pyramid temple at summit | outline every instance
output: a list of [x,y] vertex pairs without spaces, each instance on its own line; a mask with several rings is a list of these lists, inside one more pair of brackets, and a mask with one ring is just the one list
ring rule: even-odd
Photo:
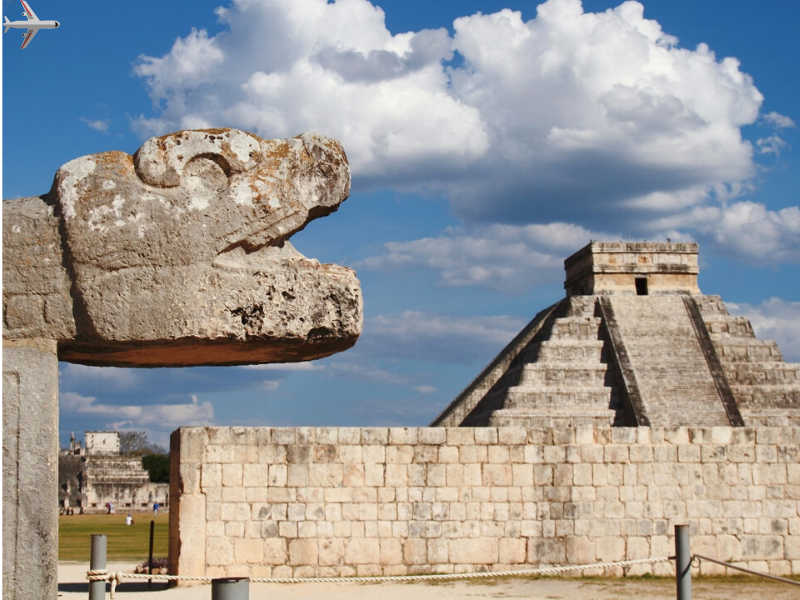
[[800,424],[800,364],[785,363],[775,342],[757,339],[747,318],[729,314],[720,296],[702,294],[698,286],[698,245],[694,243],[630,242],[592,242],[566,259],[566,297],[539,313],[432,423],[437,426],[572,426],[589,423],[601,423],[619,426],[747,426]]

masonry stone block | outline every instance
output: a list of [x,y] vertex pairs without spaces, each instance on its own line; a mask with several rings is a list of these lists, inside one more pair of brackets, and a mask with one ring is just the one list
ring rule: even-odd
[[569,464],[556,465],[554,472],[554,485],[564,487],[571,486],[573,479],[573,465]]
[[246,487],[262,487],[267,485],[267,468],[263,465],[255,463],[256,464],[247,464],[243,465],[243,473],[242,471],[243,485]]
[[417,428],[403,427],[391,427],[389,430],[389,444],[396,444],[413,445],[417,443]]
[[420,444],[414,447],[412,462],[419,463],[428,463],[437,462],[439,455],[439,447],[426,444]]
[[566,545],[565,540],[551,537],[545,537],[541,538],[529,538],[527,544],[527,562],[535,564],[563,564],[566,559]]
[[341,462],[345,464],[358,464],[363,462],[361,446],[357,445],[340,445],[338,448],[338,455]]
[[263,540],[257,539],[242,538],[234,540],[234,559],[236,563],[261,563],[263,556]]
[[488,447],[487,457],[488,463],[496,463],[505,464],[510,462],[510,455],[509,448],[505,446],[492,445]]
[[343,466],[343,485],[347,487],[359,488],[364,486],[365,482],[365,470],[364,465],[348,464]]
[[326,487],[340,487],[343,483],[343,464],[334,463],[330,464],[309,464],[309,483],[311,486]]
[[337,462],[339,458],[337,445],[332,444],[316,444],[312,446],[312,460],[316,463],[332,463]]
[[441,446],[439,449],[439,459],[438,459],[440,463],[455,463],[459,462],[459,452],[458,447],[452,446]]
[[457,446],[475,444],[475,433],[478,429],[466,427],[447,428],[447,444]]
[[452,539],[448,541],[450,561],[457,563],[478,564],[489,564],[498,562],[498,540],[494,538],[478,538],[465,538],[458,540]]
[[800,560],[800,536],[794,535],[785,538],[785,558],[791,560],[795,561]]
[[511,427],[506,427],[498,428],[498,440],[500,444],[504,444],[512,446],[517,445],[526,444],[527,440],[527,429],[524,427],[513,426]]
[[202,465],[201,474],[201,487],[205,490],[212,488],[222,487],[222,469],[220,464],[209,464],[207,463]]
[[581,459],[587,463],[602,463],[604,460],[604,449],[602,445],[587,445],[581,447]]
[[[287,446],[275,444],[258,445],[258,462],[261,464],[282,464],[287,462]],[[299,460],[292,460],[291,462],[308,462],[307,460],[303,461]],[[296,451],[297,447],[291,447]]]
[[449,560],[449,555],[448,551],[449,545],[447,539],[442,538],[438,539],[427,539],[427,552],[428,562],[432,564],[447,564]]
[[511,465],[503,464],[504,465],[492,464],[483,464],[483,475],[484,485],[493,487],[502,486],[508,486],[512,484],[512,474]]
[[459,446],[459,462],[463,464],[480,463],[486,462],[488,453],[487,454],[486,446],[466,445]]
[[626,541],[626,559],[631,559],[648,558],[651,556],[650,543],[647,537],[634,536],[628,537]]
[[363,459],[365,463],[386,463],[386,447],[383,445],[366,445],[362,447]]
[[427,557],[427,543],[425,539],[411,538],[404,541],[403,546],[403,554],[404,562],[409,565],[425,564],[428,562]]
[[521,537],[517,538],[503,538],[498,541],[498,561],[502,564],[515,564],[524,563],[526,559],[526,554],[527,544],[524,538]]
[[580,445],[591,444],[595,442],[594,435],[595,437],[595,427],[592,425],[580,425],[580,424],[576,426],[575,437],[576,444]]
[[442,427],[428,427],[426,428],[417,429],[418,433],[419,442],[423,444],[440,445],[446,443],[446,430]]
[[232,564],[234,559],[234,547],[232,539],[225,537],[209,537],[206,541],[206,559],[209,565],[215,565],[226,566]]
[[245,488],[240,487],[223,487],[221,491],[222,491],[222,495],[221,500],[225,503],[246,502],[247,500]]
[[637,442],[637,427],[615,427],[611,429],[611,439],[614,444],[633,444]]
[[545,463],[555,463],[560,464],[565,462],[566,454],[566,449],[562,446],[545,446],[543,449],[544,455],[543,459]]
[[297,528],[298,530],[298,538],[316,538],[318,533],[318,529],[316,523],[312,521],[300,521]]
[[629,453],[629,458],[630,462],[635,463],[652,462],[653,458],[653,450],[651,446],[638,444],[630,446]]
[[388,444],[388,428],[382,427],[361,428],[361,443],[364,445],[384,445]]
[[289,565],[313,565],[317,563],[318,559],[318,542],[314,539],[294,539],[289,541],[288,545],[289,549]]
[[487,428],[476,428],[474,431],[475,444],[488,445],[498,444],[498,429],[493,427],[489,427]]
[[800,484],[800,463],[796,464],[787,464],[787,483],[795,485]]
[[181,462],[189,463],[201,463],[204,461],[206,448],[213,443],[209,439],[208,435],[210,430],[200,427],[190,427],[182,430],[181,435],[181,441],[182,457],[185,451],[186,459]]
[[221,537],[225,535],[225,522],[221,521],[207,520],[206,525],[206,535],[209,537]]

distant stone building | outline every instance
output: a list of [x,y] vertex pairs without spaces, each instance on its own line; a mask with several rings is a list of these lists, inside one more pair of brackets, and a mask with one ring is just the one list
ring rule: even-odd
[[59,460],[59,506],[63,512],[104,512],[108,503],[112,504],[115,511],[149,510],[156,503],[167,509],[169,500],[169,483],[150,483],[148,472],[142,468],[140,456],[121,456],[119,432],[85,432],[85,448],[72,437],[69,449],[62,451]]
[[775,342],[757,339],[747,318],[730,315],[720,297],[701,294],[698,285],[698,246],[694,243],[617,242],[592,242],[566,259],[565,298],[539,313],[432,424],[438,426],[567,426],[592,423],[624,426],[649,425],[661,427],[733,425],[800,425],[800,364],[785,363]]

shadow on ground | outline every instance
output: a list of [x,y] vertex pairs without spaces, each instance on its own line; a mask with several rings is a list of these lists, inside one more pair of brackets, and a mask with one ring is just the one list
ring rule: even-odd
[[[127,593],[151,591],[162,591],[167,589],[171,586],[169,582],[154,582],[150,584],[146,582],[128,582],[118,584],[116,588],[116,593]],[[58,583],[58,592],[84,593],[88,594],[89,588],[88,582],[80,582],[76,583]],[[110,584],[106,584],[106,591],[110,593]]]

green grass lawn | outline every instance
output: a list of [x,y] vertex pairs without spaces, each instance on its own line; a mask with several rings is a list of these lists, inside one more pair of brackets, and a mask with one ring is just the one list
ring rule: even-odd
[[[126,512],[108,515],[103,514],[59,516],[59,560],[82,561],[89,561],[90,556],[91,534],[96,533],[107,535],[107,554],[108,560],[146,561],[148,556],[150,521],[154,519],[152,513],[134,513],[134,526],[125,526]],[[154,544],[153,557],[166,557],[168,552],[168,513],[161,512],[155,519]]]

